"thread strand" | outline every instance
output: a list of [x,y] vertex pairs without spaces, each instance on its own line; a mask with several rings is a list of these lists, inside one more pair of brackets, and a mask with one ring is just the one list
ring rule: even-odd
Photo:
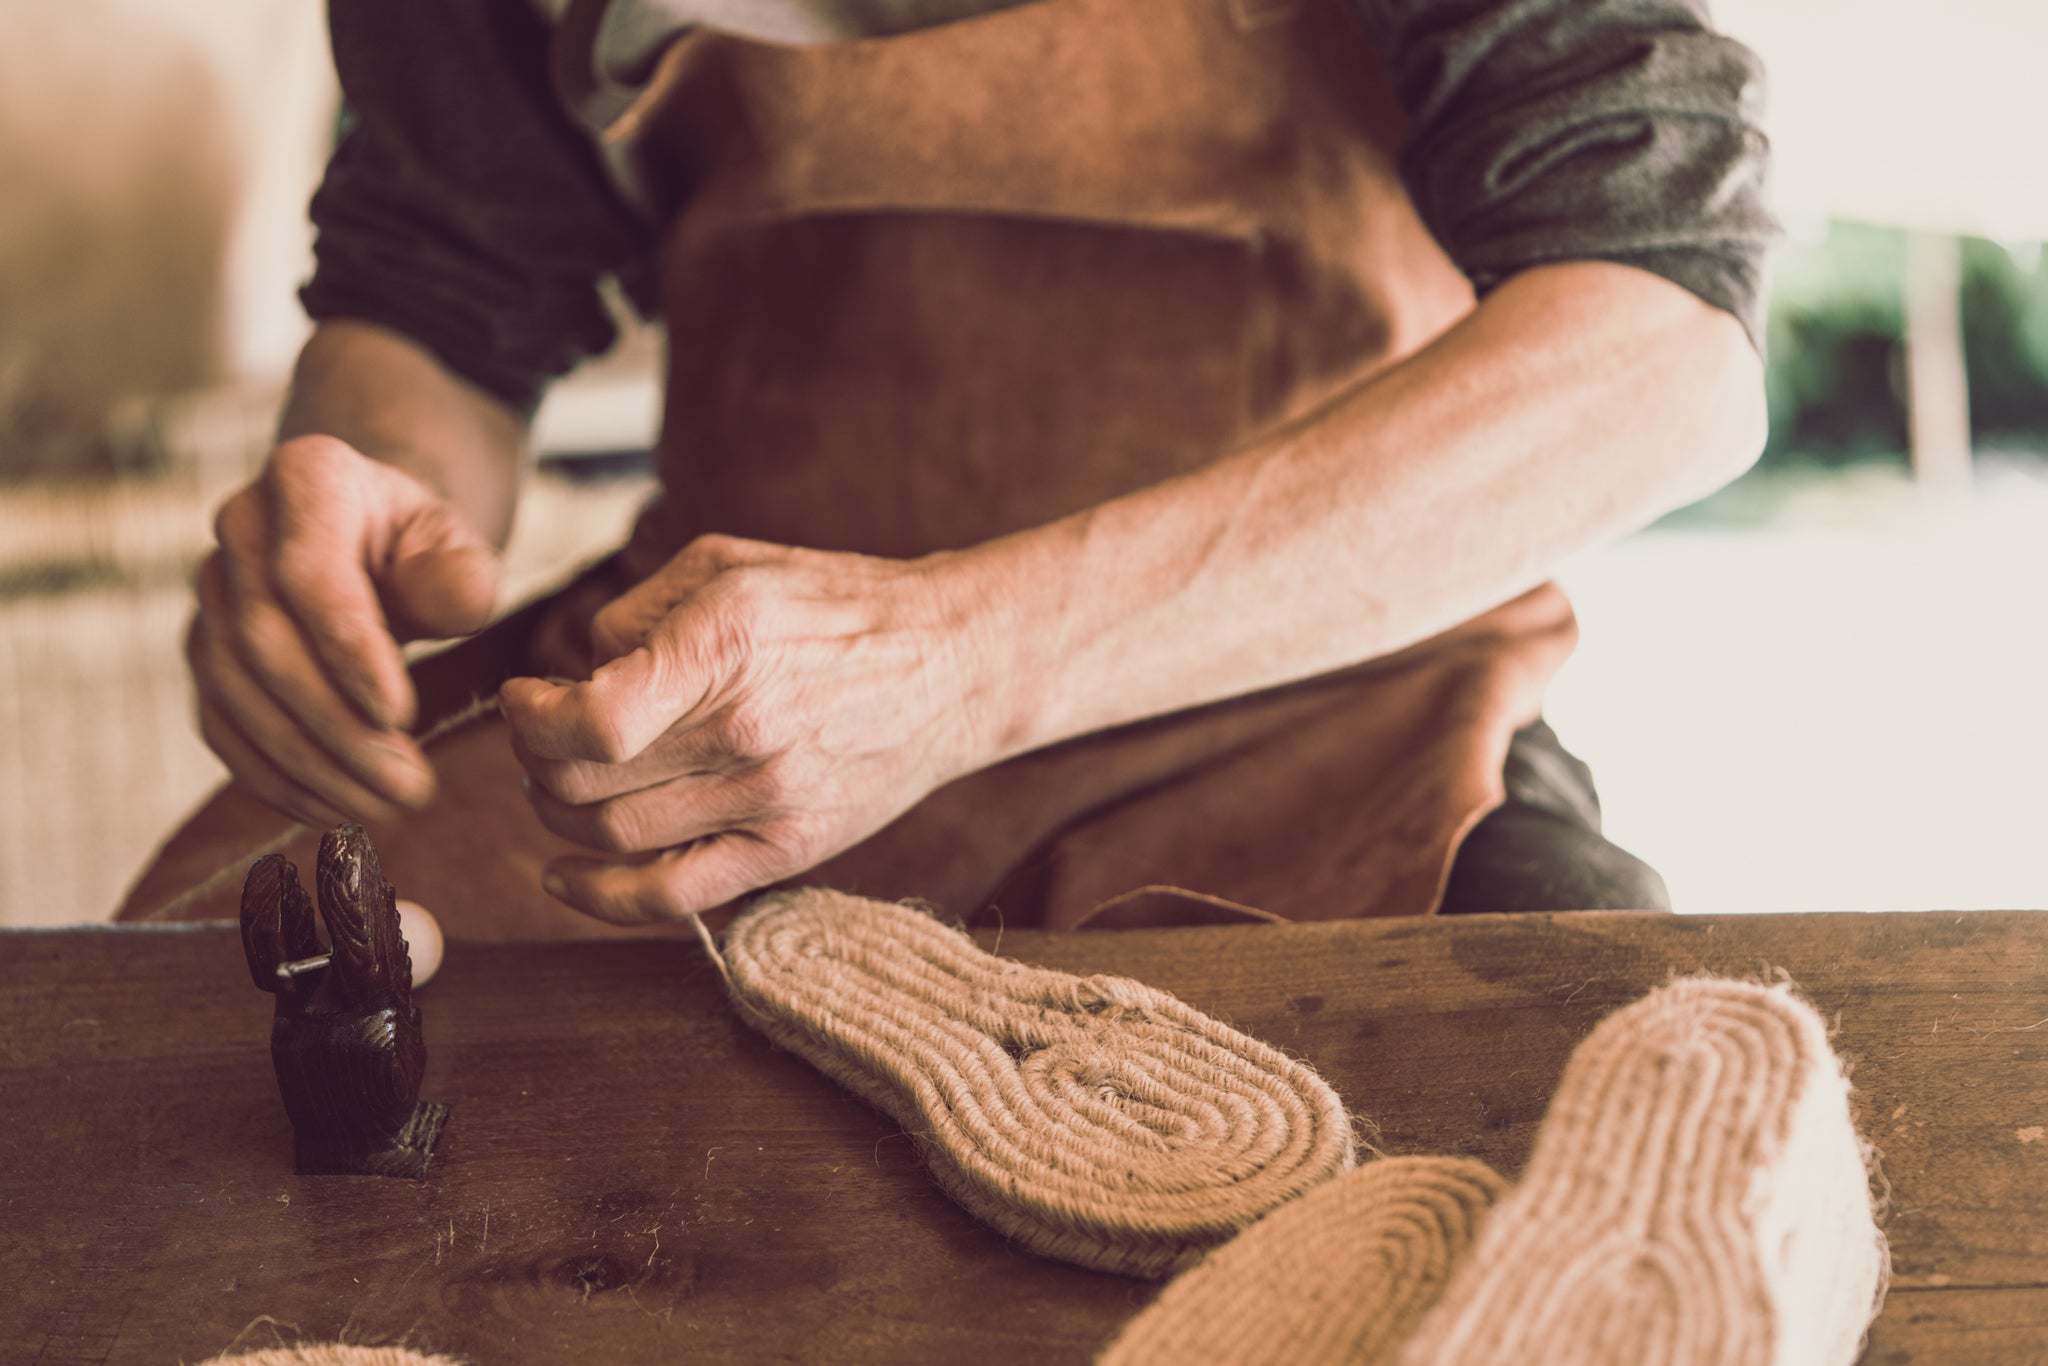
[[[139,918],[142,922],[154,922],[173,918],[244,876],[249,865],[265,855],[281,851],[313,829],[306,822],[294,821],[281,832],[237,854],[190,887],[170,898]],[[495,694],[475,696],[471,702],[441,720],[417,737],[417,744],[424,749],[453,732],[497,711],[498,703]]]

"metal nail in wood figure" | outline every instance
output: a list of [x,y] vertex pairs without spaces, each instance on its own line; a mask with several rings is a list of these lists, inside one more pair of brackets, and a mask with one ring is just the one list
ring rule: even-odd
[[242,938],[254,984],[277,997],[270,1042],[284,1105],[295,1131],[296,1169],[300,1175],[361,1174],[422,1178],[448,1113],[445,1105],[417,1102],[426,1056],[419,1013],[411,998],[411,963],[396,911],[393,889],[384,881],[375,851],[361,826],[343,825],[322,837],[316,870],[319,909],[333,945],[330,952],[319,947],[311,903],[291,862],[274,853],[254,862],[246,878],[241,903]]

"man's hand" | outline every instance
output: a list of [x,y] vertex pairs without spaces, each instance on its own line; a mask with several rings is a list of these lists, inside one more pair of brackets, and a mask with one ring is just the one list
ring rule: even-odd
[[331,436],[301,436],[277,446],[259,479],[227,500],[216,517],[217,547],[198,571],[198,609],[187,640],[203,736],[243,786],[276,808],[316,825],[395,819],[401,807],[422,807],[433,794],[433,773],[404,728],[413,721],[415,698],[399,647],[401,640],[466,634],[483,626],[494,603],[498,574],[497,552],[455,509],[410,475],[372,460]]
[[1575,262],[1524,271],[1427,346],[1256,442],[1177,477],[967,549],[900,562],[707,537],[599,615],[593,642],[605,663],[586,684],[512,680],[499,693],[540,819],[558,834],[616,857],[555,861],[549,891],[590,915],[628,924],[701,911],[814,866],[875,832],[940,784],[1015,754],[1378,659],[1449,629],[1544,582],[1561,558],[1636,527],[1732,478],[1762,447],[1761,363],[1737,319],[1665,279],[1618,263]]
[[560,685],[529,678],[510,680],[499,693],[537,815],[556,834],[613,855],[655,855],[650,859],[561,859],[549,866],[548,891],[587,914],[616,923],[644,923],[701,911],[813,866],[879,829],[943,783],[988,761],[982,737],[987,655],[977,612],[932,559],[910,562],[795,549],[723,537],[704,537],[599,614],[592,630],[600,666],[588,682]]

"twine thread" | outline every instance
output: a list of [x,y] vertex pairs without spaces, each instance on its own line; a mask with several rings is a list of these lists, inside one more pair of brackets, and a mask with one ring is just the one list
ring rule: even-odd
[[[314,829],[310,824],[293,820],[282,832],[236,855],[195,884],[139,917],[140,921],[151,922],[173,918],[192,906],[228,887],[245,875],[250,864],[268,854],[280,852]],[[474,697],[471,702],[439,721],[417,737],[417,743],[423,749],[449,734],[498,711],[496,695]]]

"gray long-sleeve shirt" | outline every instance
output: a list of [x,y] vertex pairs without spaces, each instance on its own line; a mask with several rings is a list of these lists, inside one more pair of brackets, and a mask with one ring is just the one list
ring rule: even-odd
[[[1410,125],[1401,174],[1426,224],[1482,294],[1526,267],[1569,260],[1613,260],[1657,273],[1740,318],[1754,339],[1760,335],[1764,255],[1775,228],[1762,200],[1761,66],[1750,51],[1711,30],[1701,0],[1353,0],[1375,37]],[[353,316],[414,337],[456,372],[519,409],[530,409],[549,380],[612,342],[613,328],[597,287],[604,276],[646,280],[657,228],[619,198],[591,140],[558,104],[549,73],[548,0],[330,0],[335,59],[355,118],[314,201],[317,268],[301,297],[315,319]],[[698,23],[778,41],[827,41],[902,31],[1021,3],[1010,0],[612,0],[597,38],[597,77],[630,84],[675,35]]]

